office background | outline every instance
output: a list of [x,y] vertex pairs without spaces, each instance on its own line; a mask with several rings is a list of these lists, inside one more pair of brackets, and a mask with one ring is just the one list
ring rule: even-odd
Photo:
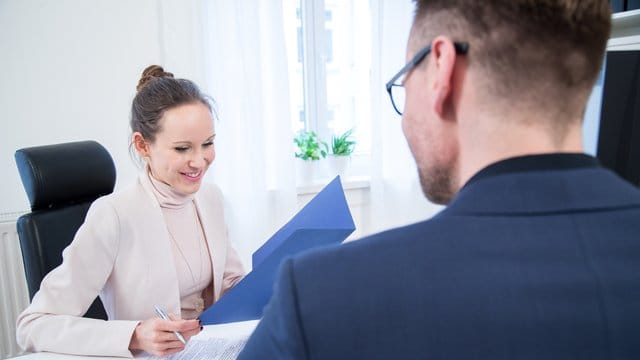
[[[288,89],[282,87],[281,77],[285,65],[283,29],[276,23],[282,16],[277,2],[252,1],[140,0],[134,2],[103,0],[65,0],[53,2],[34,0],[0,0],[0,67],[4,74],[0,87],[0,116],[3,126],[0,144],[0,215],[6,230],[2,236],[2,251],[11,261],[0,260],[3,283],[19,283],[19,249],[12,231],[17,216],[28,210],[28,203],[16,170],[13,154],[17,148],[80,140],[93,139],[103,144],[114,158],[117,172],[116,191],[134,180],[139,170],[129,155],[129,108],[141,70],[148,64],[159,63],[177,76],[192,79],[215,99],[221,120],[217,122],[217,158],[205,180],[218,182],[226,195],[231,239],[248,269],[252,252],[296,211],[320,186],[307,186],[299,191],[296,181],[289,108],[287,104]],[[354,237],[429,217],[440,208],[423,200],[412,159],[401,132],[400,120],[389,106],[383,84],[405,61],[405,47],[413,4],[388,0],[371,1],[373,47],[371,51],[372,73],[371,85],[359,91],[372,97],[371,163],[376,164],[362,179],[345,184],[358,229]],[[24,295],[2,289],[2,341],[12,341],[15,312],[25,304]],[[3,343],[4,356],[16,352]]]
[[[25,295],[8,291],[10,283],[19,282],[19,249],[12,231],[17,216],[28,210],[28,203],[13,160],[14,150],[24,147],[91,139],[102,143],[113,157],[117,171],[116,190],[135,180],[139,170],[129,154],[129,109],[141,71],[148,64],[161,64],[177,76],[192,79],[216,100],[220,119],[217,123],[217,158],[206,180],[219,183],[226,196],[231,240],[249,269],[251,253],[313,195],[328,178],[318,177],[317,183],[305,186],[296,183],[292,143],[290,97],[293,90],[280,80],[286,75],[285,36],[281,25],[282,5],[279,1],[175,0],[57,0],[0,0],[0,65],[3,75],[0,85],[0,170],[0,221],[3,231],[0,237],[0,293],[2,297],[0,309],[0,358],[17,354],[12,331],[17,309],[25,305]],[[441,209],[422,197],[414,165],[400,128],[400,121],[389,104],[383,85],[404,63],[406,42],[414,3],[394,0],[367,0],[371,13],[371,83],[358,91],[371,97],[369,159],[353,179],[345,178],[345,185],[358,230],[351,239],[384,229],[428,218]],[[640,9],[614,16],[615,26],[609,49],[640,49]],[[595,143],[599,118],[599,94],[596,90],[587,112],[585,130],[588,152]]]
[[[12,155],[17,148],[94,138],[106,147],[114,159],[117,171],[116,190],[133,181],[139,171],[128,150],[129,135],[128,122],[130,105],[141,70],[148,64],[159,63],[178,76],[192,79],[216,100],[220,120],[217,124],[217,158],[206,180],[218,182],[225,192],[232,216],[241,219],[252,219],[252,229],[243,229],[231,218],[232,231],[239,230],[238,243],[248,242],[248,251],[278,228],[298,208],[292,140],[288,119],[287,88],[276,87],[285,60],[277,50],[285,44],[275,33],[278,9],[273,2],[246,1],[242,2],[212,1],[142,0],[130,2],[64,0],[56,2],[3,0],[0,4],[0,45],[3,50],[0,65],[5,74],[0,90],[0,110],[4,127],[0,143],[1,193],[0,212],[7,221],[29,208]],[[373,3],[372,12],[379,22],[374,27],[373,74],[370,87],[360,90],[372,94],[372,163],[377,165],[369,171],[368,194],[372,199],[379,195],[383,207],[377,208],[374,200],[370,204],[373,217],[359,235],[424,218],[438,210],[422,200],[411,157],[401,132],[400,120],[389,107],[383,84],[396,69],[402,66],[412,4],[381,0]]]

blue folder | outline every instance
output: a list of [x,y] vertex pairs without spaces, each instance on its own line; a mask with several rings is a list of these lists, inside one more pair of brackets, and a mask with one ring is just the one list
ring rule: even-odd
[[203,312],[199,318],[203,324],[217,324],[258,319],[262,317],[263,309],[270,300],[277,271],[281,263],[285,258],[310,249],[342,242],[356,229],[346,200],[339,176],[337,176],[285,225],[254,253],[252,258],[253,270],[214,304]]

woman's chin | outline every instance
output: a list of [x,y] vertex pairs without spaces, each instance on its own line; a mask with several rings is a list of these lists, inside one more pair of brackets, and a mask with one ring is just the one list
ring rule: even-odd
[[199,189],[201,185],[201,181],[196,183],[192,182],[190,183],[181,183],[177,189],[180,192],[184,194],[190,195],[196,193]]

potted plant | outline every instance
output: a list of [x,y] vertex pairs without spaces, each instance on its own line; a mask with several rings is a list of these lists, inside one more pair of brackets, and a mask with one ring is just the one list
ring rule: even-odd
[[325,158],[328,152],[328,146],[326,142],[320,140],[315,132],[300,130],[294,139],[294,142],[297,146],[298,150],[295,154],[295,157],[304,160],[320,160],[320,158]]
[[295,167],[298,169],[298,179],[299,183],[311,183],[314,179],[317,166],[317,160],[325,158],[329,150],[327,143],[319,139],[317,135],[314,131],[310,131],[300,130],[294,138],[294,142],[297,147],[295,155],[296,158],[300,159]]
[[351,138],[354,129],[350,129],[341,135],[332,137],[331,146],[332,153],[331,154],[331,162],[333,171],[338,175],[344,176],[346,172],[346,169],[350,160],[350,156],[354,150],[356,142]]

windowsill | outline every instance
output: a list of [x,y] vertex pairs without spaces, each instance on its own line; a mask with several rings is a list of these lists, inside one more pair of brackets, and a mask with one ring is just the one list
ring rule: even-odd
[[612,18],[613,22],[617,24],[624,24],[628,22],[629,22],[633,23],[630,25],[637,25],[637,19],[640,15],[640,9],[633,9],[635,10],[630,10],[626,11],[613,13]]
[[[345,191],[351,190],[368,189],[370,188],[370,176],[348,176],[344,178],[341,178],[342,186]],[[296,186],[296,191],[297,195],[306,195],[319,193],[332,179],[326,179],[322,180],[318,180],[308,184],[304,184]]]
[[631,36],[639,34],[640,28],[640,9],[636,9],[627,11],[615,13],[612,16],[612,22],[611,37],[612,39]]

